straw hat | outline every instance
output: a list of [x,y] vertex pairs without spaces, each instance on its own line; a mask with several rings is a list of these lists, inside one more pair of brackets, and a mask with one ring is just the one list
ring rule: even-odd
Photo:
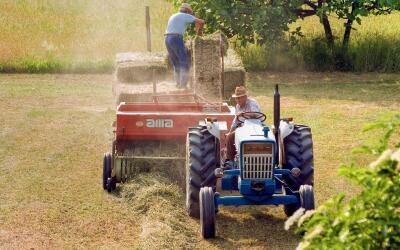
[[238,86],[237,88],[236,86],[235,93],[231,96],[234,98],[245,96],[247,96],[247,91],[245,87],[243,86]]
[[187,9],[191,12],[193,12],[193,11],[190,4],[188,3],[182,3],[180,8],[182,9],[183,8]]

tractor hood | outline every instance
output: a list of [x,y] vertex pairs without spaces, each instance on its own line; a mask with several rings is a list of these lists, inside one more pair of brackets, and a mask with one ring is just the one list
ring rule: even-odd
[[235,132],[235,145],[240,145],[242,141],[248,141],[246,140],[257,141],[264,141],[267,139],[272,140],[276,140],[274,134],[270,131],[268,132],[268,136],[269,137],[265,138],[263,129],[264,127],[260,121],[256,119],[247,119],[249,120],[245,120],[243,126],[237,128]]

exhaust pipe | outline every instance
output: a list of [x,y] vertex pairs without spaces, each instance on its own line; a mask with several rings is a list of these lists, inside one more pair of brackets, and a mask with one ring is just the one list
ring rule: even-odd
[[[274,133],[276,140],[277,144],[277,152],[280,152],[279,144],[280,140],[279,126],[280,122],[280,96],[279,89],[278,85],[275,85],[274,100]],[[280,162],[277,163],[280,164]],[[278,158],[279,160],[279,157]]]

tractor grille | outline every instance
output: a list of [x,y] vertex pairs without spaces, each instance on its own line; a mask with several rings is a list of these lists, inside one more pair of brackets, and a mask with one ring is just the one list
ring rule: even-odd
[[270,179],[274,176],[272,176],[273,166],[273,159],[272,154],[261,154],[263,155],[257,154],[245,154],[247,155],[243,155],[243,179]]

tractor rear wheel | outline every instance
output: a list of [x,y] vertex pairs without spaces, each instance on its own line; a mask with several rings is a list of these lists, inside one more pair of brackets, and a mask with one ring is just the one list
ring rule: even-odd
[[[308,185],[313,186],[314,180],[313,146],[311,130],[308,126],[296,124],[292,133],[284,139],[283,143],[284,145],[285,159],[285,163],[283,164],[283,168],[291,170],[294,168],[298,168],[300,170],[300,174],[298,176],[288,175],[283,178],[287,184],[292,191],[299,191],[301,185]],[[287,216],[291,216],[299,207],[299,204],[291,204],[289,205],[284,205],[284,211]],[[291,194],[290,190],[285,190],[285,192]]]
[[[214,174],[214,170],[220,165],[219,140],[211,134],[209,132],[205,126],[199,126],[195,128],[190,128],[187,136],[186,149],[186,206],[188,213],[191,217],[200,218],[199,197],[200,188],[204,186],[215,188],[215,179],[209,177]],[[209,179],[208,183],[204,182]]]
[[108,152],[104,154],[103,161],[103,174],[102,178],[103,188],[105,191],[107,188],[107,181],[111,176],[111,156]]
[[202,237],[206,239],[215,237],[215,229],[216,215],[214,197],[214,192],[212,188],[210,187],[202,187],[199,194],[200,202],[200,221],[201,231]]

